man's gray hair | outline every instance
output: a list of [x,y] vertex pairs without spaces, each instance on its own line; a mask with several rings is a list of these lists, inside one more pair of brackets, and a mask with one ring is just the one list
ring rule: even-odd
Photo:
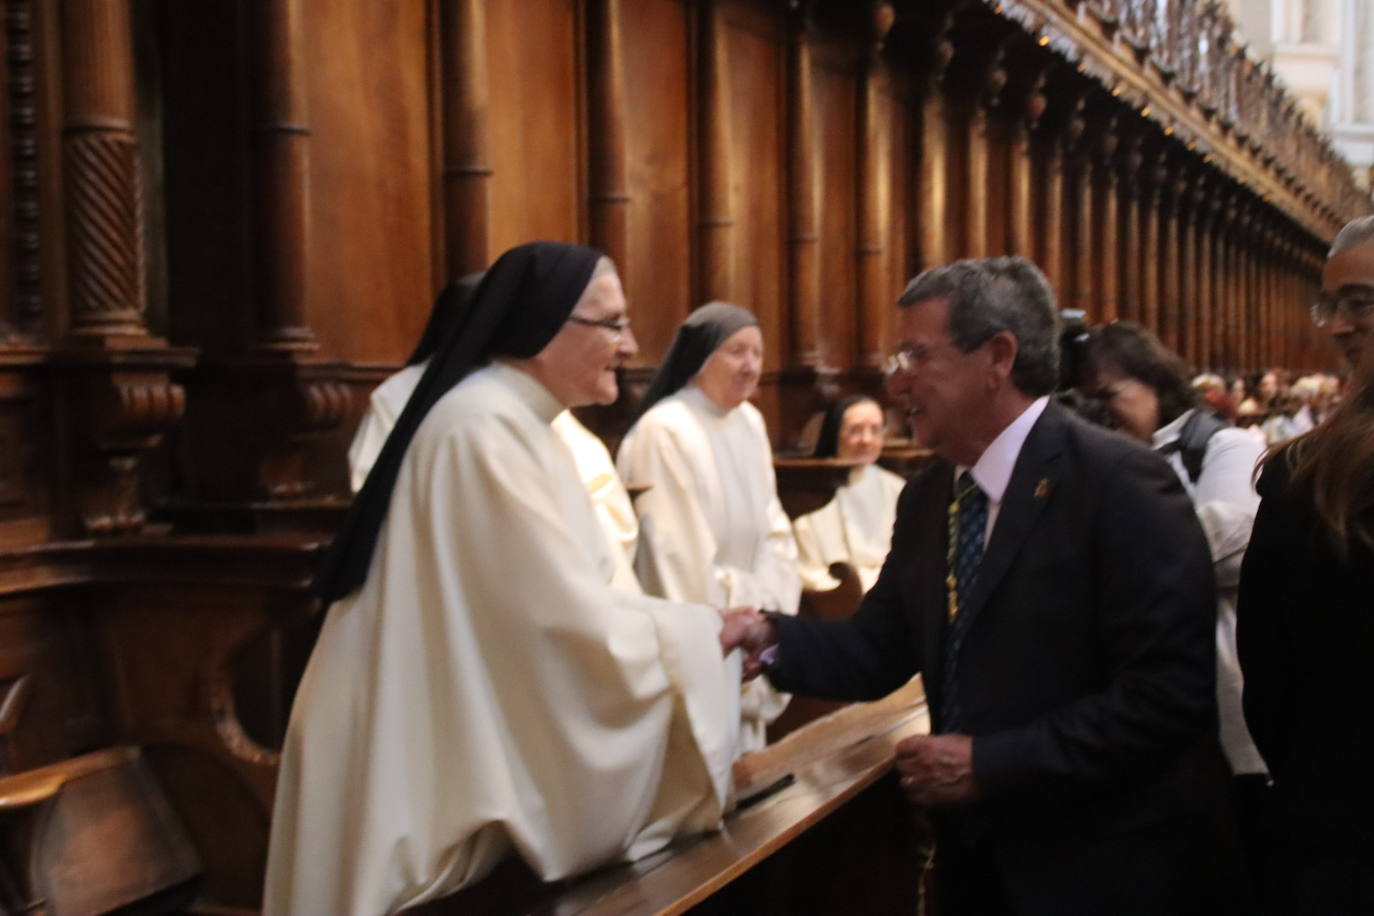
[[1058,382],[1060,321],[1056,299],[1043,273],[1029,260],[1020,256],[961,260],[923,272],[911,281],[898,301],[903,308],[932,299],[945,299],[948,309],[948,332],[956,348],[968,353],[1002,331],[1008,332],[1017,340],[1018,350],[1011,372],[1012,383],[1024,394],[1038,396],[1053,392]]
[[1338,233],[1333,241],[1327,254],[1328,259],[1345,250],[1365,245],[1374,242],[1374,216],[1366,216],[1347,222]]

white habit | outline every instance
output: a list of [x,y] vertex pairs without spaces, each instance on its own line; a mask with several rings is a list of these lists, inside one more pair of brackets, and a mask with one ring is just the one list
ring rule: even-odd
[[355,494],[361,489],[385,442],[422,377],[427,363],[407,366],[390,376],[373,389],[365,412],[348,451],[351,490]]
[[[638,535],[638,524],[630,499],[616,472],[614,463],[603,442],[575,418],[571,411],[563,410],[551,425],[572,454],[579,477],[592,502],[604,534],[613,547],[612,558],[616,565],[613,585],[633,593],[641,592],[633,567]],[[424,373],[427,363],[406,367],[389,377],[373,390],[368,408],[359,424],[348,453],[352,492],[357,493],[361,489],[386,440]]]
[[566,450],[549,425],[563,407],[532,376],[499,363],[475,372],[437,402],[417,431],[403,462],[364,586],[332,606],[299,688],[282,754],[265,889],[265,914],[383,914],[432,899],[477,880],[513,849],[545,880],[558,879],[607,862],[638,857],[663,847],[675,834],[713,829],[727,806],[738,723],[738,658],[721,659],[718,615],[711,607],[677,605],[612,589],[613,560]]
[[840,584],[829,572],[830,565],[839,561],[855,567],[864,593],[873,586],[890,548],[898,497],[906,482],[901,476],[872,464],[854,469],[845,485],[838,489],[834,498],[820,509],[796,519],[793,524],[797,544],[802,582],[807,589],[827,592]]
[[[720,608],[746,605],[796,614],[801,586],[791,525],[777,497],[771,450],[761,413],[749,402],[727,412],[690,384],[658,402],[640,418],[623,441],[617,458],[621,479],[629,485],[649,487],[635,501],[641,529],[636,565],[645,591],[676,601],[704,602]],[[765,726],[782,712],[789,697],[776,691],[759,677],[743,688],[741,752],[757,749],[766,743]]]

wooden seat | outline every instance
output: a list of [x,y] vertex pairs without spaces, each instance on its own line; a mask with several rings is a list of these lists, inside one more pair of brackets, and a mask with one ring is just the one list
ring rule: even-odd
[[56,916],[102,913],[138,902],[143,913],[178,911],[192,896],[201,864],[138,747],[116,747],[0,778],[0,906],[7,912],[42,912]]

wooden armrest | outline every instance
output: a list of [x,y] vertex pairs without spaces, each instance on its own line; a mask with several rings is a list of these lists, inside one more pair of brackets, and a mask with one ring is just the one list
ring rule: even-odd
[[0,814],[11,812],[30,807],[55,797],[68,777],[62,773],[31,771],[0,778]]

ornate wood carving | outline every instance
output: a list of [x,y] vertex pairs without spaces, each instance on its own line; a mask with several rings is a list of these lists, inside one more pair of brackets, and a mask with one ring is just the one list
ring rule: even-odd
[[1119,94],[1125,103],[1147,112],[1161,127],[1213,155],[1219,169],[1270,197],[1273,206],[1318,236],[1328,236],[1345,221],[1371,211],[1368,197],[1355,185],[1347,169],[1341,168],[1328,139],[1293,114],[1294,101],[1264,67],[1256,64],[1235,38],[1235,27],[1221,4],[1192,0],[1004,0],[995,11],[1013,19],[1064,58]]
[[488,219],[489,184],[492,173],[490,149],[486,52],[487,40],[483,0],[445,0],[440,8],[443,135],[443,191],[447,270],[451,279],[485,269],[489,264]]
[[132,40],[128,6],[88,0],[64,0],[62,36],[65,64],[63,142],[71,334],[86,336],[143,334],[143,241],[141,219],[141,189],[137,149],[133,129],[134,107]]
[[42,319],[40,210],[37,79],[33,0],[9,0],[4,6],[5,45],[6,51],[10,150],[14,240],[13,263],[14,315],[0,317],[0,345],[11,334],[31,337],[38,329]]
[[1160,223],[1161,189],[1167,178],[1164,164],[1165,150],[1154,148],[1146,158],[1144,168],[1144,179],[1141,209],[1143,221],[1142,280],[1140,299],[1140,321],[1144,326],[1157,333],[1160,329],[1160,298],[1161,246]]

